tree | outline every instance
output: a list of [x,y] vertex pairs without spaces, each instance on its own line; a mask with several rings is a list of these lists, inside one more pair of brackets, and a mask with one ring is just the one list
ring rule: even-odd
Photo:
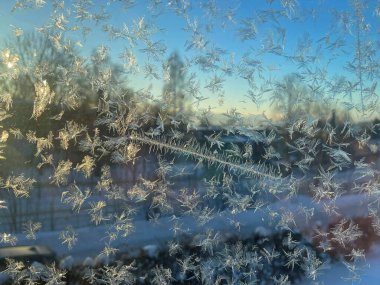
[[168,112],[174,115],[182,112],[187,110],[189,106],[186,106],[187,100],[185,90],[185,86],[186,70],[185,66],[177,52],[173,52],[167,61],[164,65],[164,69],[166,74],[166,83],[163,89],[163,101],[168,107]]
[[291,74],[284,77],[282,81],[276,83],[271,100],[271,104],[274,105],[274,111],[278,112],[283,115],[285,122],[289,124],[300,118],[300,117],[311,116],[326,120],[332,113],[332,109],[335,107],[333,102],[319,101],[319,97],[314,99],[307,86],[302,83],[302,78],[297,74]]
[[282,82],[277,82],[272,99],[272,104],[274,104],[274,109],[281,112],[285,118],[285,121],[290,122],[294,121],[294,120],[299,114],[300,108],[300,104],[302,97],[306,95],[305,89],[299,85],[296,74],[292,74],[286,76]]
[[[11,64],[0,64],[0,74],[8,74],[11,67],[18,70],[10,76],[0,76],[1,105],[7,104],[11,115],[2,122],[7,130],[12,130],[9,139],[9,143],[4,150],[6,157],[12,157],[1,170],[3,175],[29,171],[34,171],[37,178],[37,183],[46,183],[41,175],[51,170],[39,166],[37,171],[31,169],[30,165],[22,162],[26,161],[40,163],[46,158],[64,157],[76,162],[80,162],[84,155],[77,149],[66,153],[62,147],[62,141],[67,137],[74,134],[75,140],[89,130],[93,128],[97,115],[96,105],[103,94],[111,96],[112,83],[119,81],[122,75],[121,69],[110,61],[109,56],[101,60],[103,50],[99,48],[93,52],[92,60],[89,65],[80,55],[78,50],[71,46],[64,48],[57,48],[48,34],[30,32],[18,37],[9,37],[2,44],[6,48],[2,55],[4,63],[4,58],[13,59]],[[33,207],[21,202],[16,196],[0,193],[0,197],[12,202],[8,206],[10,217],[14,230],[19,227],[22,220],[22,216],[33,210],[39,212],[40,202],[33,203]],[[42,186],[38,186],[33,195],[41,198]],[[51,213],[54,213],[55,195],[51,207]],[[119,85],[118,91],[125,86]],[[109,100],[102,97],[103,102]],[[46,146],[41,149],[41,143]]]

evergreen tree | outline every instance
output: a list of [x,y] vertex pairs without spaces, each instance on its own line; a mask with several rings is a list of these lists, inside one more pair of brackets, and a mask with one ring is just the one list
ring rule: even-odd
[[186,102],[185,85],[186,71],[185,66],[178,53],[174,51],[171,55],[167,61],[164,65],[164,70],[166,74],[166,82],[163,89],[163,101],[168,108],[168,113],[175,115],[182,112],[186,110]]

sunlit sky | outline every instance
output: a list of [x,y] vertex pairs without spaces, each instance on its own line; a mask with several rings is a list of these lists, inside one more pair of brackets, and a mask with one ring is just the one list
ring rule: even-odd
[[[146,88],[151,84],[153,93],[157,96],[161,96],[163,83],[162,61],[168,58],[173,51],[177,51],[183,60],[189,62],[189,73],[194,72],[200,83],[200,95],[209,98],[199,103],[199,108],[211,107],[216,112],[224,112],[233,107],[245,114],[254,114],[264,112],[270,115],[274,112],[271,108],[269,102],[264,98],[260,108],[246,95],[250,87],[246,80],[242,78],[237,69],[241,62],[243,55],[249,54],[251,59],[262,61],[262,72],[253,74],[256,87],[265,86],[267,80],[280,80],[287,74],[306,71],[298,63],[284,56],[262,51],[267,39],[272,35],[275,42],[280,42],[279,28],[284,30],[286,37],[282,44],[283,55],[294,56],[298,43],[303,39],[310,39],[311,47],[305,49],[305,56],[321,55],[315,62],[307,64],[309,69],[321,68],[326,69],[328,78],[332,78],[337,75],[344,75],[351,79],[357,76],[344,69],[347,62],[352,61],[355,54],[356,36],[356,21],[345,27],[334,18],[334,11],[350,13],[349,19],[353,17],[352,1],[341,0],[337,1],[312,0],[298,1],[285,0],[230,1],[178,1],[191,3],[186,15],[176,15],[169,3],[177,1],[164,1],[157,11],[147,7],[156,1],[118,1],[94,0],[90,11],[99,13],[103,7],[111,17],[97,24],[93,21],[86,20],[81,22],[75,20],[74,4],[82,1],[64,1],[64,10],[58,10],[56,14],[63,14],[68,28],[77,25],[91,29],[90,35],[83,36],[82,32],[62,31],[63,35],[77,43],[81,53],[88,57],[93,49],[101,45],[108,47],[113,62],[123,64],[120,55],[124,50],[131,51],[136,56],[139,67],[139,73],[128,75],[128,86],[136,90]],[[27,31],[53,23],[50,19],[54,9],[49,1],[41,8],[20,9],[10,12],[16,1],[6,0],[0,2],[0,24],[1,30],[0,41],[10,37],[17,27]],[[166,46],[166,51],[158,60],[149,58],[142,50],[146,45],[140,41],[133,48],[126,38],[112,39],[103,30],[104,25],[110,25],[121,30],[125,23],[131,30],[134,24],[143,18],[146,23],[151,23],[161,29],[150,39],[160,42]],[[218,69],[205,73],[194,62],[194,56],[203,55],[212,47],[219,48],[225,51],[221,56],[221,60],[217,65],[222,66],[223,61],[228,62],[233,58],[235,68],[232,76],[226,76]],[[364,13],[364,21],[369,30],[365,35],[365,40],[379,41],[380,1],[369,1]],[[184,30],[187,22],[197,22],[200,33],[207,42],[204,50],[188,49],[188,42],[191,38],[191,32]],[[257,35],[247,40],[242,40],[238,33],[243,26],[244,20],[255,24]],[[213,93],[206,87],[215,74],[223,78],[222,91]],[[154,64],[160,79],[148,79],[143,73],[144,65],[148,62]],[[263,12],[271,10],[282,12],[283,16],[276,18],[262,18]],[[334,50],[326,48],[339,38],[345,41],[344,47]],[[136,2],[130,7],[125,7],[127,2]],[[214,4],[217,10],[206,9]],[[20,2],[33,2],[37,0],[25,0]],[[263,96],[271,96],[268,92]],[[331,37],[326,41],[326,36]]]

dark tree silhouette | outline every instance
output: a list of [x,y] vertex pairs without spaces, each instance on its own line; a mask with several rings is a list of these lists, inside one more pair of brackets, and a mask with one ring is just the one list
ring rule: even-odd
[[171,54],[164,67],[166,73],[167,81],[163,89],[163,101],[168,107],[168,113],[175,115],[182,112],[186,110],[187,106],[186,105],[187,100],[185,90],[186,75],[186,71],[185,66],[178,53],[176,52]]

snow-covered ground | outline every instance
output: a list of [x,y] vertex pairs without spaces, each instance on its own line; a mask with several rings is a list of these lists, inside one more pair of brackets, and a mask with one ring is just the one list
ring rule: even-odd
[[[370,253],[365,257],[367,259],[355,264],[357,268],[348,268],[348,266],[354,265],[349,263],[347,267],[343,262],[336,262],[328,265],[325,270],[321,271],[321,275],[319,276],[317,284],[324,285],[344,285],[353,284],[372,285],[376,285],[380,284],[380,245],[375,245],[372,249]],[[306,279],[298,285],[304,285],[313,284],[312,281]],[[350,269],[355,271],[351,273]]]
[[[234,215],[226,211],[219,214],[204,226],[200,226],[193,217],[187,216],[178,217],[177,223],[188,235],[194,237],[197,233],[201,233],[208,229],[212,229],[224,235],[238,235],[243,239],[258,231],[265,232],[270,232],[276,229],[279,221],[273,218],[273,213],[289,212],[293,213],[298,230],[307,234],[316,225],[328,225],[338,217],[326,215],[320,202],[316,204],[310,197],[299,195],[290,200],[278,201],[265,208],[256,211],[250,210]],[[30,245],[37,244],[46,245],[53,249],[60,258],[70,255],[74,258],[74,263],[82,263],[88,257],[95,258],[104,248],[108,241],[107,236],[108,226],[102,226],[82,228],[75,230],[78,235],[78,241],[70,251],[59,239],[60,232],[42,232],[37,234],[37,240],[27,240],[24,234],[17,234],[18,245]],[[165,247],[168,241],[174,238],[172,217],[163,217],[156,223],[144,220],[134,221],[134,230],[126,237],[119,237],[112,242],[111,246],[131,256],[138,254],[143,247],[149,245],[160,247]],[[351,195],[341,196],[335,201],[336,209],[342,216],[347,217],[367,216],[369,199],[367,195]],[[350,284],[351,280],[341,278],[350,278],[350,272],[343,263],[337,262],[325,267],[321,272],[319,284]],[[362,268],[360,276],[363,284],[380,284],[380,246],[376,246],[367,257],[366,262],[369,266]],[[303,207],[307,209],[314,208],[314,213],[307,222],[304,214],[300,211]],[[315,284],[310,280],[305,280],[302,284]],[[235,226],[240,225],[240,230]]]
[[[268,206],[258,210],[248,210],[234,215],[227,211],[221,212],[203,227],[198,226],[197,222],[193,217],[187,216],[179,217],[177,223],[182,225],[182,227],[189,235],[193,235],[206,229],[213,229],[225,233],[231,232],[243,237],[254,233],[258,227],[270,230],[276,229],[277,222],[272,213],[292,212],[298,229],[303,232],[308,230],[317,224],[322,225],[327,225],[338,217],[327,215],[323,209],[322,203],[316,203],[309,197],[300,195],[288,200],[278,201]],[[165,242],[173,237],[173,223],[170,217],[161,217],[157,223],[145,220],[137,220],[133,222],[134,226],[134,231],[125,238],[120,237],[112,244],[117,247],[127,245],[131,248],[150,243],[160,243]],[[71,251],[70,254],[79,258],[92,255],[105,245],[108,227],[106,226],[90,227],[75,229],[78,236],[78,242]],[[346,195],[338,198],[335,202],[336,209],[342,216],[346,217],[367,216],[369,199],[367,195]],[[67,254],[68,248],[60,243],[59,236],[60,231],[37,233],[37,241],[27,240],[24,234],[17,234],[18,244],[32,244],[36,243],[48,245],[60,255]],[[309,209],[314,208],[314,213],[307,222],[304,214],[300,210],[303,208]],[[241,224],[239,232],[231,221]]]

